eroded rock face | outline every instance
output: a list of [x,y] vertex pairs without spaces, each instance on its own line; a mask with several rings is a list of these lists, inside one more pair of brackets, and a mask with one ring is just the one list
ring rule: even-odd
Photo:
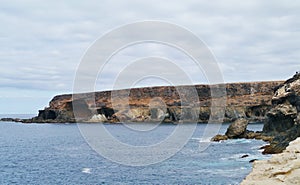
[[279,132],[284,132],[294,126],[294,121],[297,116],[297,111],[296,107],[292,106],[291,104],[287,102],[287,103],[277,105],[267,113],[268,119],[268,120],[264,126],[263,131],[264,129],[264,132],[270,133],[274,132],[275,134]]
[[[298,73],[293,77],[277,87],[272,98],[272,107],[267,113],[267,118],[264,124],[263,131],[259,132],[247,131],[244,124],[231,124],[227,131],[225,136],[218,135],[211,139],[214,141],[224,140],[234,138],[260,139],[270,142],[270,144],[264,147],[263,154],[273,154],[280,153],[288,146],[290,142],[294,140],[298,137],[300,137],[300,74]],[[267,109],[262,110],[262,109],[256,107],[252,107],[251,113],[256,115],[260,115],[262,111],[267,111]]]
[[294,141],[292,141],[283,153],[273,155],[271,159],[265,160],[254,161],[253,165],[253,169],[251,173],[242,181],[241,185],[261,185],[272,184],[293,185],[300,184],[300,137]]
[[296,74],[292,78],[288,80],[275,91],[275,94],[272,99],[273,108],[267,113],[267,119],[264,125],[263,132],[268,135],[275,136],[273,140],[268,147],[265,148],[264,153],[280,153],[288,146],[289,142],[295,139],[300,136],[300,128],[299,124],[300,112],[300,74]]
[[[198,117],[190,119],[203,123],[208,122],[211,114],[211,101],[210,88],[218,89],[220,85],[196,85],[195,87],[199,97],[199,103],[188,96],[181,98],[176,90],[179,87],[158,87],[136,88],[128,90],[118,90],[113,93],[109,91],[91,93],[77,94],[74,100],[71,94],[55,96],[51,101],[48,107],[41,111],[39,115],[27,122],[75,122],[73,107],[74,103],[82,105],[80,111],[76,113],[76,118],[80,117],[80,120],[91,120],[92,117],[99,114],[104,115],[107,122],[117,122],[124,120],[135,122],[148,122],[160,120],[164,122],[176,122],[183,117],[188,119],[189,115],[194,116],[196,112]],[[259,82],[226,84],[227,100],[226,105],[224,122],[231,122],[241,117],[253,121],[264,121],[266,113],[271,109],[271,99],[275,88],[284,82],[279,81],[271,82]],[[159,100],[160,106],[151,107],[151,102]],[[184,99],[191,104],[184,104],[180,98]],[[117,94],[112,103],[112,94]],[[187,90],[195,86],[184,86]]]

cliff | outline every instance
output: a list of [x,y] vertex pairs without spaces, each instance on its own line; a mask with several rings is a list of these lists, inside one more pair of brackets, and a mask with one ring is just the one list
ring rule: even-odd
[[[55,96],[50,102],[48,107],[43,110],[40,110],[38,116],[28,120],[23,120],[23,122],[75,122],[73,111],[73,103],[81,105],[82,109],[80,113],[86,119],[82,121],[93,122],[118,122],[122,117],[122,120],[126,119],[133,122],[147,122],[161,118],[165,122],[175,122],[179,120],[182,106],[190,107],[189,111],[200,110],[198,122],[207,122],[210,115],[211,98],[210,89],[219,87],[216,85],[211,86],[207,85],[198,85],[194,86],[183,86],[187,88],[195,87],[199,96],[200,103],[196,105],[182,105],[178,94],[175,87],[170,86],[137,88],[130,89],[129,100],[130,111],[121,108],[126,102],[126,90],[120,90],[114,91],[123,96],[119,96],[114,104],[118,104],[118,109],[112,107],[111,99],[112,95],[112,91],[95,92],[94,99],[91,99],[92,93],[77,94],[74,98],[71,94]],[[241,117],[246,118],[251,121],[264,121],[267,112],[271,109],[271,100],[275,89],[281,86],[282,81],[271,81],[267,82],[232,83],[226,85],[227,99],[224,122],[230,122]],[[149,105],[155,100],[164,102],[165,109]]]
[[[255,132],[247,130],[247,125],[243,127],[243,132],[239,135],[234,137],[230,137],[227,132],[225,135],[217,135],[211,139],[214,141],[217,141],[229,139],[239,138],[256,139],[261,139],[270,142],[270,144],[263,147],[264,151],[262,152],[265,154],[273,154],[280,153],[288,146],[290,142],[294,140],[298,137],[300,137],[300,74],[296,73],[294,76],[275,88],[274,96],[271,99],[271,108],[266,114],[266,119],[264,120],[264,124],[263,131]],[[240,127],[240,125],[231,124],[227,131],[234,131]]]
[[271,159],[258,161],[254,161],[253,165],[253,169],[251,173],[242,181],[241,185],[259,185],[274,184],[291,185],[300,184],[300,137],[294,141],[292,141],[283,153],[273,155]]
[[289,142],[294,140],[300,136],[300,78],[300,74],[298,73],[278,87],[272,99],[272,108],[267,114],[267,118],[263,129],[263,133],[274,137],[273,141],[265,148],[264,153],[280,153],[288,146]]

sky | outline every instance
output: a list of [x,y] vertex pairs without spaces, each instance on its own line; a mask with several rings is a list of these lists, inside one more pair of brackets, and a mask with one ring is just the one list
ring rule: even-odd
[[[213,1],[201,0],[144,1],[136,0],[119,1],[115,0],[87,1],[72,0],[68,1],[55,0],[51,1],[26,0],[22,1],[12,0],[0,0],[0,63],[1,67],[0,80],[0,114],[25,113],[36,114],[38,110],[46,107],[53,96],[59,94],[72,93],[75,75],[82,58],[89,47],[100,37],[118,27],[135,22],[148,20],[163,21],[181,26],[192,32],[205,43],[215,56],[223,76],[224,82],[258,81],[273,80],[284,80],[292,76],[296,71],[300,70],[300,1],[290,0],[251,0],[247,1],[233,0],[217,0]],[[145,43],[126,48],[114,56],[99,76],[95,85],[95,90],[113,89],[112,85],[118,73],[131,61],[146,56],[162,56],[176,62],[192,79],[194,83],[208,83],[204,74],[194,68],[190,59],[172,47],[155,43]],[[136,86],[159,85],[167,84],[161,80],[153,79],[147,79],[137,82]],[[136,69],[141,72],[144,69]]]

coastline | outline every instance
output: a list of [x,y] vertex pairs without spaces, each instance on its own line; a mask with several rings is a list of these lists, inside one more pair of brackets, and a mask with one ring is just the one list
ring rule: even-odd
[[[232,122],[236,119],[242,117],[246,118],[253,122],[257,122],[264,121],[266,117],[266,113],[271,109],[271,100],[275,89],[283,83],[283,81],[270,81],[266,82],[253,82],[233,83],[214,85],[181,86],[187,91],[191,88],[196,89],[200,101],[190,100],[188,96],[184,97],[180,97],[175,87],[169,86],[151,87],[128,89],[112,91],[106,91],[90,93],[77,94],[73,96],[73,94],[57,95],[49,102],[49,106],[44,109],[39,111],[38,115],[30,119],[15,120],[26,123],[62,123],[66,122],[70,123],[81,122],[106,122],[110,123],[119,122],[156,122],[175,123],[182,119],[182,113],[187,119],[191,113],[198,118],[192,118],[190,122],[206,123],[209,121],[211,114],[212,101],[211,90],[218,91],[225,87],[226,91],[226,96],[219,100],[224,102],[222,107],[218,107],[224,112],[224,116],[222,122]],[[181,98],[187,99],[190,104],[182,104]],[[112,94],[118,93],[118,98],[112,101]],[[74,105],[80,107],[79,112],[74,113]],[[189,123],[189,118],[184,121]],[[218,86],[224,86],[220,89]]]
[[251,173],[241,182],[241,185],[259,185],[274,184],[291,185],[300,184],[300,138],[299,138],[289,143],[291,144],[280,154],[274,154],[269,160],[264,160],[254,161],[253,165],[253,169]]
[[[269,145],[263,146],[263,154],[274,154],[283,152],[286,148],[287,153],[291,149],[287,147],[290,142],[300,136],[299,121],[300,123],[300,74],[297,74],[283,83],[275,82],[271,82],[272,85],[262,91],[249,94],[250,89],[254,86],[249,84],[245,86],[245,83],[239,84],[227,84],[227,88],[233,92],[241,90],[240,92],[227,95],[228,100],[225,114],[229,119],[224,119],[230,124],[225,135],[218,135],[212,139],[215,141],[244,138],[247,139],[257,139],[269,142]],[[177,112],[182,105],[177,103],[176,95],[169,97],[170,94],[166,96],[162,95],[169,91],[171,87],[156,87],[155,93],[163,98],[168,98],[167,114],[162,112],[161,108],[150,109],[144,106],[150,101],[142,101],[133,93],[131,100],[135,114],[130,114],[123,110],[114,111],[108,101],[110,95],[106,92],[96,92],[98,107],[93,107],[90,102],[85,100],[89,94],[84,94],[78,99],[73,100],[71,95],[63,95],[54,97],[49,104],[49,107],[39,111],[39,115],[30,119],[0,119],[3,121],[12,121],[26,123],[76,123],[72,110],[72,103],[79,102],[84,108],[82,111],[85,118],[78,121],[80,122],[89,123],[94,123],[101,122],[105,124],[121,124],[120,120],[115,118],[125,116],[129,122],[136,123],[142,123],[160,120],[164,124],[177,124]],[[254,120],[263,122],[263,130],[254,132],[247,129],[249,122]],[[280,177],[279,180],[283,181],[290,172],[289,170],[285,173],[279,172]],[[200,101],[209,109],[208,95]],[[210,90],[206,86],[200,85],[198,90],[202,92]],[[136,89],[135,93],[148,92],[150,88],[144,89]],[[258,164],[265,162],[255,161],[253,171],[254,175]],[[265,182],[273,182],[272,178],[278,175],[268,176]],[[254,101],[249,105],[249,100],[256,100],[259,99],[268,101]],[[145,100],[152,97],[144,93]],[[208,123],[201,119],[196,123]],[[204,114],[209,117],[209,112],[204,112]],[[189,111],[193,111],[193,107],[189,107]],[[229,108],[235,114],[230,114]],[[261,169],[266,172],[270,169]],[[245,113],[250,110],[254,112]],[[148,119],[144,119],[146,114]],[[104,104],[98,101],[104,101]],[[250,174],[248,179],[252,178]],[[145,109],[149,109],[148,113]],[[296,169],[300,168],[296,165]],[[200,113],[199,118],[202,118]]]

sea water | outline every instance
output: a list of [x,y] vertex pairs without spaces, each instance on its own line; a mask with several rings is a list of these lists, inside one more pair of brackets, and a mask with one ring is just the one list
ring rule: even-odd
[[[250,172],[252,168],[251,159],[265,159],[271,157],[262,155],[258,148],[265,144],[263,141],[241,139],[233,140],[229,140],[222,142],[210,142],[208,138],[201,138],[203,132],[207,125],[199,123],[193,135],[183,149],[170,158],[162,162],[146,166],[137,167],[127,166],[112,162],[95,152],[87,143],[82,136],[76,124],[26,124],[6,122],[0,122],[0,184],[210,184],[214,185],[223,184],[239,184]],[[104,125],[109,131],[115,134],[115,137],[122,141],[137,145],[148,145],[158,142],[159,138],[163,138],[170,134],[170,130],[174,129],[177,125],[163,124],[159,126],[159,131],[144,136],[148,142],[141,140],[127,128],[120,124]],[[209,142],[209,147],[203,151],[197,151],[200,142]],[[263,124],[250,124],[248,128],[254,130],[261,130]],[[224,133],[229,124],[222,124],[219,133]],[[244,155],[250,155],[245,158],[240,158]]]

